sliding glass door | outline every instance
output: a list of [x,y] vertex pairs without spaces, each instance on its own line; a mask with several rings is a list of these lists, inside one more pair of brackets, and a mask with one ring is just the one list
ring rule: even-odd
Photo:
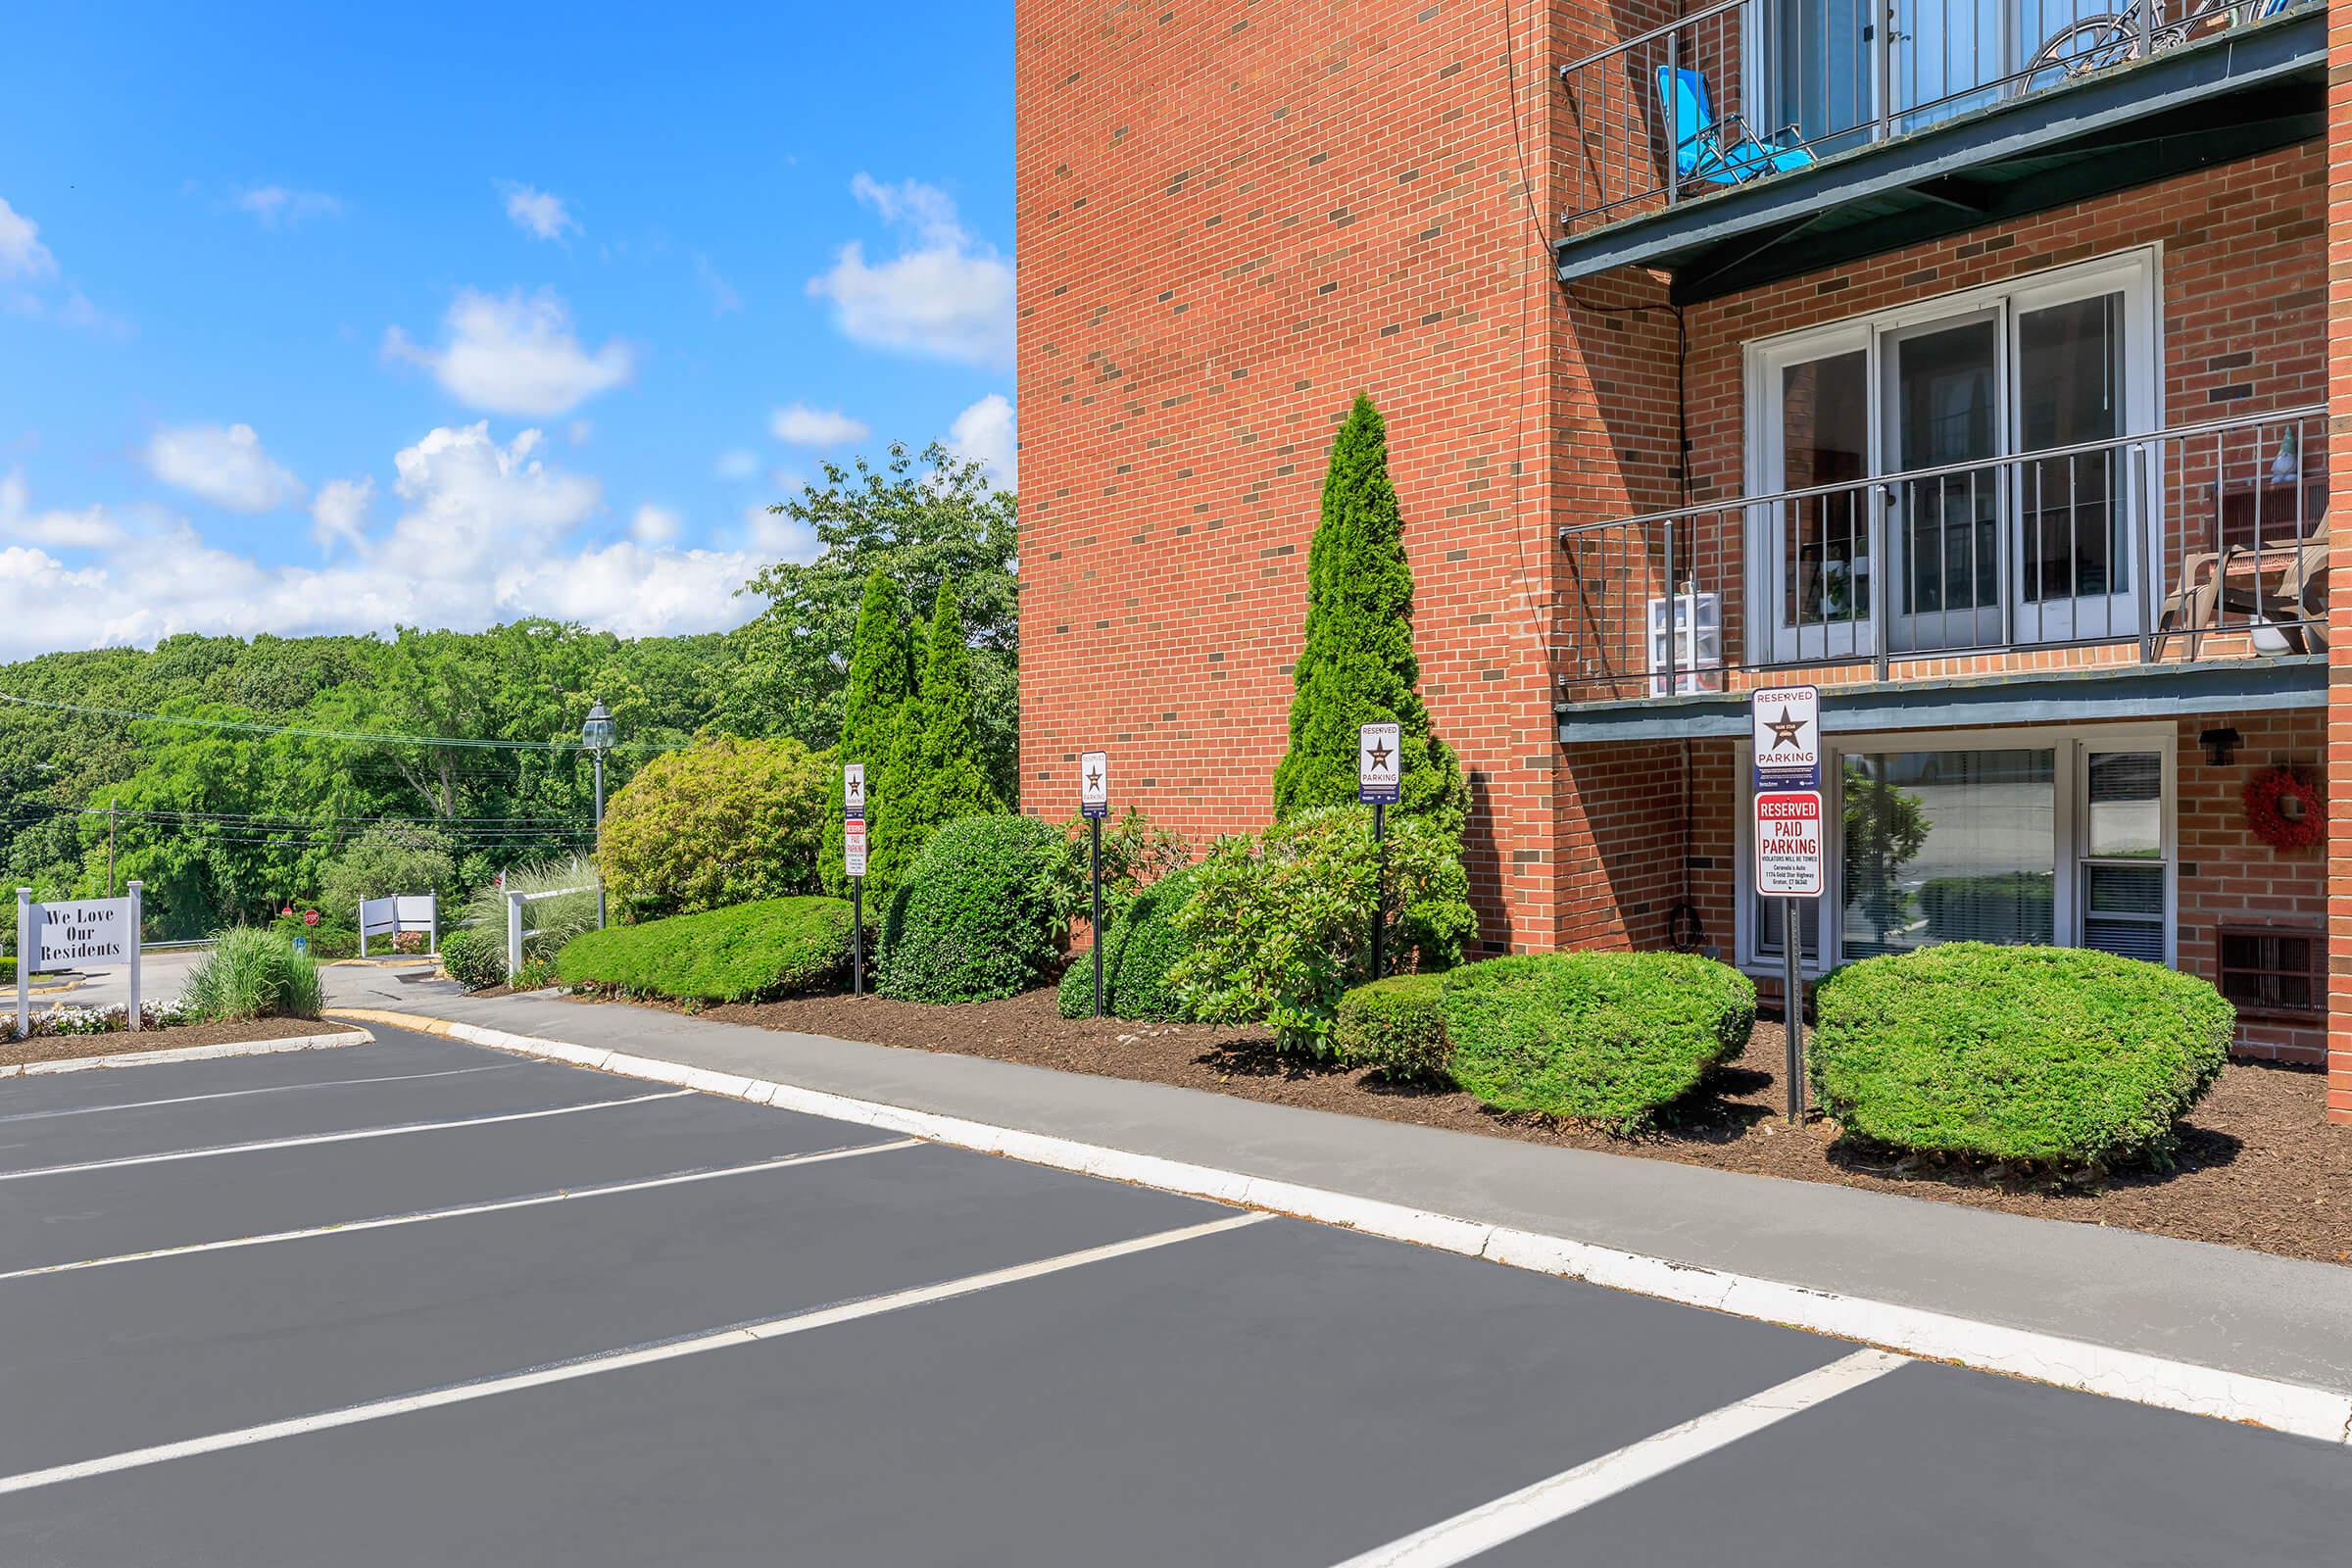
[[1886,472],[1931,468],[1947,470],[1898,487],[1889,536],[1894,600],[1888,629],[1894,651],[1984,647],[2003,642],[2002,585],[2007,564],[2004,495],[2009,474],[2000,465],[1968,466],[1997,457],[2003,446],[2006,381],[2000,311],[1991,308],[1964,317],[1887,332],[1884,337]]

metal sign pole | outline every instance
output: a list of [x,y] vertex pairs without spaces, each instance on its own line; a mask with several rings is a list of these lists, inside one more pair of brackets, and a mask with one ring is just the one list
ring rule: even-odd
[[852,878],[853,892],[853,997],[862,996],[862,908],[861,898],[862,876]]
[[1092,951],[1094,1001],[1094,1014],[1098,1019],[1103,1015],[1102,953],[1104,941],[1102,918],[1101,852],[1102,842],[1102,821],[1099,816],[1090,818],[1092,882]]
[[1383,977],[1384,967],[1386,884],[1385,804],[1376,801],[1373,806],[1373,826],[1377,858],[1376,896],[1372,926],[1370,970],[1372,979],[1376,981]]
[[1803,1002],[1801,968],[1801,928],[1800,900],[1794,897],[1783,899],[1783,923],[1785,957],[1786,1074],[1788,1085],[1788,1120],[1792,1126],[1802,1120],[1806,1106],[1803,1077]]

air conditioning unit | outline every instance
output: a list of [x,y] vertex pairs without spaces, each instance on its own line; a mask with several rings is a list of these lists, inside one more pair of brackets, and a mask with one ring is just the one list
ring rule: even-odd
[[1723,691],[1721,596],[1688,589],[1670,597],[1651,597],[1647,602],[1647,634],[1649,689],[1656,696]]

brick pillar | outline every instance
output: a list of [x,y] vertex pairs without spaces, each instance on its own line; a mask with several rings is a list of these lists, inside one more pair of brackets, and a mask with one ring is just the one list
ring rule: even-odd
[[2330,670],[2328,715],[2329,939],[2328,1118],[2352,1126],[2352,518],[2345,515],[2352,507],[2352,3],[2336,0],[2328,12],[2329,43],[2327,101],[2329,176],[2328,184],[2328,455],[2334,539],[2329,611]]

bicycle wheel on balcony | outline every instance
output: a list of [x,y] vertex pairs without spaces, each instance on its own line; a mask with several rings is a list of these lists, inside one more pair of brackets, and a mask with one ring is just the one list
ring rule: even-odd
[[2046,88],[2126,63],[2136,57],[2142,42],[2135,13],[2083,16],[2065,24],[2045,40],[2025,69],[2023,85],[2027,91]]

